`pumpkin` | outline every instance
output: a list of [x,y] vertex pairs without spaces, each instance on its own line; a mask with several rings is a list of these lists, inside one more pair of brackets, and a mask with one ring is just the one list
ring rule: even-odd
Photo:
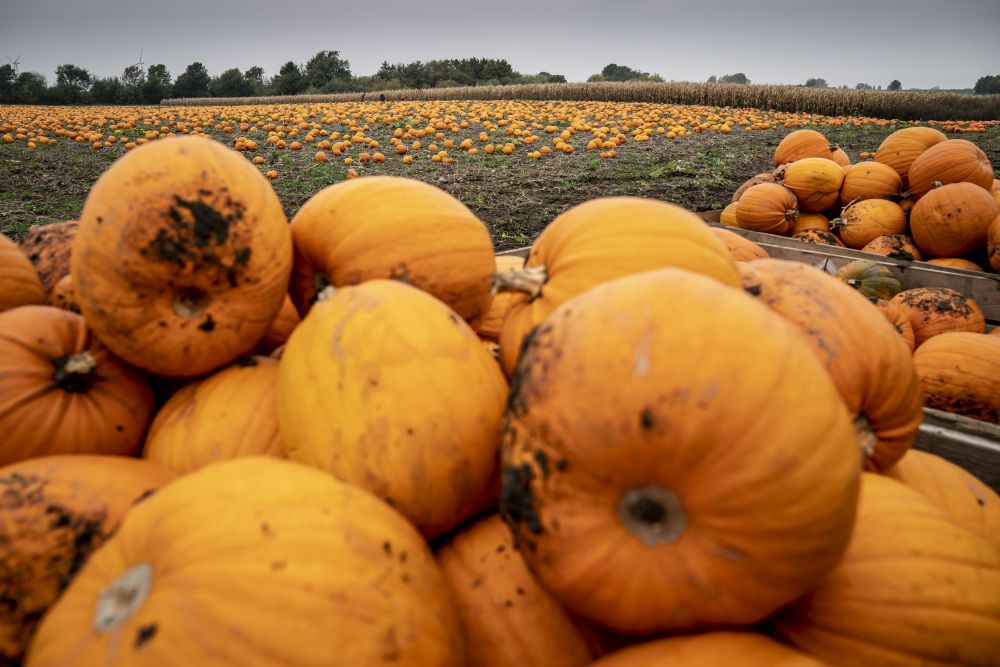
[[972,299],[951,288],[930,287],[904,290],[895,296],[892,301],[898,304],[906,313],[914,330],[916,347],[920,347],[926,341],[935,336],[951,331],[966,331],[976,333],[985,333],[985,318],[978,304]]
[[265,335],[256,345],[255,350],[257,354],[266,355],[271,353],[286,342],[291,333],[299,323],[301,318],[290,297],[286,295],[278,315]]
[[829,209],[837,203],[841,187],[845,177],[844,172],[838,164],[829,159],[812,157],[801,159],[784,166],[777,179],[794,194],[802,211],[817,212]]
[[78,314],[48,306],[25,306],[0,313],[0,433],[4,434],[0,448],[0,466],[34,457],[55,454],[132,454],[138,448],[153,408],[152,393],[146,380],[125,365],[92,336],[83,318]]
[[460,617],[467,664],[485,667],[506,667],[515,665],[547,667],[581,667],[591,664],[594,655],[569,616],[538,582],[527,568],[523,556],[513,544],[510,531],[498,515],[491,515],[464,529],[441,547],[437,554],[437,560],[450,586]]
[[763,183],[752,187],[745,192],[736,205],[736,219],[739,227],[750,230],[781,235],[786,235],[791,231],[793,223],[798,214],[798,204],[794,194],[788,189],[776,183]]
[[875,161],[891,167],[899,174],[904,188],[908,183],[908,175],[910,167],[915,159],[932,146],[947,140],[947,136],[939,130],[929,127],[912,127],[898,130],[889,135],[879,146],[875,154]]
[[279,199],[258,170],[237,152],[204,138],[189,136],[160,139],[130,151],[111,165],[92,187],[84,205],[70,266],[78,302],[90,328],[113,352],[131,364],[155,374],[190,377],[211,371],[247,352],[265,335],[281,308],[291,267],[291,237]]
[[832,152],[830,159],[842,167],[848,170],[853,166],[847,153],[843,149],[836,147]]
[[1000,551],[1000,496],[976,477],[962,468],[936,455],[914,449],[909,451],[898,463],[884,474],[917,491],[938,508],[942,510],[958,525],[979,536]]
[[49,299],[50,304],[55,307],[71,311],[76,313],[80,313],[79,305],[77,304],[71,276],[67,274],[58,282],[52,290]]
[[971,183],[989,191],[993,180],[993,169],[985,153],[974,143],[961,139],[950,139],[932,146],[922,153],[913,161],[908,174],[910,191],[917,200],[930,191],[936,182],[945,185],[964,182]]
[[720,224],[733,227],[738,227],[738,223],[736,217],[736,203],[729,203],[720,213]]
[[1000,553],[979,537],[958,526],[920,494],[893,479],[873,474],[864,474],[856,524],[847,553],[820,585],[778,616],[773,623],[775,630],[790,643],[828,663],[844,665],[995,665],[997,640],[1000,635]]
[[713,228],[713,231],[726,246],[732,256],[733,260],[737,262],[748,261],[755,259],[767,258],[769,256],[765,249],[753,242],[736,233],[726,229],[718,228]]
[[403,517],[369,493],[302,465],[266,457],[247,457],[211,465],[172,482],[128,513],[115,534],[91,557],[41,623],[29,649],[26,666],[136,664],[165,667],[182,663],[202,667],[252,665],[261,667],[389,664],[444,667],[463,664],[459,623],[443,577],[421,537]]
[[847,247],[861,249],[880,236],[906,233],[906,216],[899,204],[883,199],[867,199],[849,204],[843,211],[840,218],[830,225],[838,229],[841,238]]
[[783,137],[776,148],[773,161],[776,167],[784,164],[791,163],[807,158],[820,158],[831,159],[836,149],[823,134],[817,131],[808,129],[803,129],[794,131]]
[[992,269],[997,272],[1000,272],[1000,215],[993,220],[988,229],[987,238],[988,260]]
[[841,187],[839,199],[843,207],[856,200],[887,199],[899,196],[902,188],[902,181],[900,175],[891,167],[880,162],[868,161],[857,165],[846,174]]
[[439,188],[416,180],[386,176],[376,176],[341,182],[321,190],[301,207],[291,222],[296,257],[289,291],[301,315],[305,315],[321,290],[328,285],[344,287],[375,279],[396,279],[428,292],[444,302],[475,327],[488,311],[491,302],[490,281],[495,268],[493,245],[487,227],[461,202]]
[[898,304],[887,300],[875,298],[869,298],[870,301],[893,327],[901,337],[906,345],[911,354],[915,348],[915,337],[912,325],[910,323],[908,313],[901,308]]
[[278,372],[278,360],[260,356],[246,358],[204,379],[190,383],[172,395],[158,412],[149,430],[143,454],[145,458],[180,472],[186,473],[213,462],[241,456],[258,455],[283,456],[284,450],[279,433],[275,392]]
[[893,272],[886,266],[875,261],[861,259],[852,261],[839,269],[836,274],[837,278],[860,292],[864,296],[887,300],[902,291],[902,285]]
[[1000,338],[967,332],[951,332],[935,336],[919,347],[914,356],[914,361],[923,388],[926,406],[994,423],[1000,422]]
[[806,654],[784,645],[762,634],[747,632],[723,632],[719,631],[690,636],[665,638],[626,648],[592,663],[594,667],[715,667],[721,665],[740,665],[744,667],[822,667],[822,663]]
[[826,232],[830,231],[830,221],[823,213],[804,213],[800,212],[795,221],[791,231],[792,236],[808,230],[814,230]]
[[4,601],[5,612],[0,616],[0,663],[19,664],[39,620],[88,558],[114,531],[122,518],[132,506],[175,477],[172,471],[154,464],[125,457],[75,455],[34,458],[0,468],[0,544],[0,596]]
[[516,291],[502,326],[500,341],[503,367],[509,376],[515,367],[524,337],[559,305],[602,282],[663,267],[677,267],[709,276],[732,287],[739,286],[739,274],[727,248],[703,221],[694,214],[672,204],[646,199],[623,197],[594,199],[574,207],[554,219],[536,240],[522,272],[498,275],[503,281],[499,288]]
[[[508,291],[495,295],[489,310],[476,331],[480,337],[493,341],[498,341],[502,327],[504,318],[514,295]],[[504,272],[517,271],[524,268],[525,258],[517,255],[498,255],[496,259],[496,272]]]
[[917,202],[910,216],[910,227],[913,238],[924,254],[930,257],[949,257],[963,255],[987,246],[988,230],[991,223],[1000,213],[1000,206],[993,199],[989,192],[971,183],[952,183],[931,190]]
[[793,235],[792,238],[800,241],[817,244],[839,247],[844,247],[844,245],[836,235],[829,231],[825,231],[820,229],[806,229]]
[[861,248],[862,252],[882,255],[893,259],[907,261],[918,261],[922,259],[920,251],[911,238],[903,234],[885,234],[874,239]]
[[454,311],[424,292],[397,281],[375,280],[334,291],[333,295],[315,305],[287,342],[278,373],[278,416],[282,440],[289,458],[318,467],[380,496],[405,515],[428,537],[440,535],[485,508],[495,496],[500,425],[508,388],[500,368],[472,330]]
[[770,172],[763,172],[765,173],[758,174],[745,181],[734,193],[732,197],[732,203],[737,203],[744,193],[753,186],[763,183],[775,183],[774,173]]
[[[569,610],[617,631],[633,634],[689,629],[707,625],[755,623],[811,588],[838,559],[849,533],[860,465],[850,420],[827,375],[796,331],[741,291],[685,270],[662,269],[602,284],[558,308],[528,339],[514,378],[502,441],[503,478],[499,507],[530,567],[544,587]],[[793,401],[802,411],[785,409]]]
[[69,274],[71,253],[79,222],[71,220],[43,225],[32,225],[19,244],[22,251],[28,257],[39,276],[46,293],[50,294],[61,279]]
[[926,260],[928,264],[946,267],[952,269],[958,269],[970,271],[984,272],[983,268],[974,262],[963,258],[958,258],[950,257],[948,258],[937,258]]
[[780,260],[759,260],[740,266],[745,289],[796,327],[830,374],[854,420],[857,435],[856,440],[868,469],[884,470],[892,466],[912,444],[922,419],[920,388],[909,351],[899,343],[897,332],[887,324],[885,318],[871,308],[866,298],[833,276],[803,263]]
[[29,305],[45,304],[48,300],[39,277],[30,262],[21,252],[16,245],[5,236],[0,233],[0,312],[20,306]]

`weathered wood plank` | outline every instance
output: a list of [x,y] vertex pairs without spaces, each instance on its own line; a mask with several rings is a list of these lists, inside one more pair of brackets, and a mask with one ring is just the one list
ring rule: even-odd
[[950,461],[972,473],[1000,494],[1000,426],[936,410],[925,408],[923,420],[914,447],[920,450],[935,454]]

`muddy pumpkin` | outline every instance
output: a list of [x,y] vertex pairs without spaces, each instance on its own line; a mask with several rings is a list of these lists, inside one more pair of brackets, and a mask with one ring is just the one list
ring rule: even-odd
[[923,389],[926,406],[994,423],[1000,422],[1000,338],[979,333],[953,332],[940,334],[926,341],[915,353],[914,360]]
[[811,228],[800,231],[794,234],[791,238],[799,241],[821,245],[837,247],[845,247],[843,242],[832,232],[820,229]]
[[1000,216],[1000,207],[988,191],[972,183],[954,183],[933,188],[917,202],[910,216],[911,234],[925,256],[934,257],[951,257],[964,255],[978,250],[987,246],[989,228],[994,219]]
[[907,261],[918,261],[923,258],[919,249],[910,237],[903,234],[888,234],[877,237],[861,248],[862,252],[882,255],[893,259]]
[[40,278],[45,291],[50,294],[61,279],[69,274],[72,249],[79,223],[73,220],[42,225],[32,225],[19,244],[20,248],[29,258]]
[[792,229],[790,233],[793,237],[802,232],[809,230],[814,230],[826,232],[830,232],[830,221],[824,214],[818,213],[804,213],[800,212],[796,218]]
[[58,282],[52,290],[49,299],[50,305],[62,309],[77,313],[81,312],[77,302],[71,276],[67,274]]
[[16,245],[5,236],[0,233],[0,312],[21,306],[46,304],[48,299],[38,275],[30,262],[20,251]]
[[905,290],[893,297],[892,301],[901,307],[909,318],[915,334],[915,345],[919,348],[924,342],[937,335],[948,332],[961,331],[985,333],[985,316],[975,300],[951,288],[930,287]]

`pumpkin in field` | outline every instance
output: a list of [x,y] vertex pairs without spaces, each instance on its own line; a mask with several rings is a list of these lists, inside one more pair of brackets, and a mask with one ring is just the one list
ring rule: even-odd
[[737,203],[744,193],[753,186],[763,183],[774,183],[775,179],[774,174],[770,172],[763,172],[765,173],[758,174],[745,181],[734,193],[732,197],[732,203]]
[[993,180],[993,169],[985,153],[974,143],[961,139],[950,139],[932,146],[915,159],[909,170],[909,190],[918,200],[932,189],[937,182],[944,185],[967,182],[989,191]]
[[902,234],[906,231],[906,215],[897,203],[883,199],[868,199],[849,204],[843,211],[840,218],[830,225],[838,229],[840,237],[846,246],[855,249],[861,249],[880,236]]
[[291,299],[286,295],[278,315],[265,335],[257,344],[255,348],[255,353],[265,355],[270,354],[286,342],[291,333],[299,323],[301,319]]
[[736,203],[729,203],[720,213],[720,224],[732,227],[738,227],[738,223],[736,217]]
[[628,275],[666,267],[676,267],[702,274],[734,287],[739,286],[739,274],[726,247],[703,221],[694,214],[670,203],[630,197],[613,197],[592,200],[571,208],[550,223],[534,243],[523,271],[498,275],[500,288],[514,291],[515,295],[505,318],[500,339],[503,367],[508,374],[513,372],[525,336],[559,305],[600,283]]
[[114,162],[93,186],[84,205],[70,266],[78,302],[90,328],[111,350],[131,364],[157,375],[195,376],[220,367],[252,349],[270,327],[284,300],[291,263],[291,237],[281,205],[271,186],[250,163],[237,152],[201,137],[171,137],[140,146]]
[[815,230],[825,232],[830,232],[830,221],[826,216],[820,213],[804,213],[800,212],[796,218],[790,234],[794,237],[795,235],[808,230]]
[[844,247],[844,245],[836,235],[829,231],[811,228],[812,229],[806,229],[797,233],[792,236],[793,239],[805,242],[836,247]]
[[795,330],[743,292],[691,272],[667,268],[602,284],[558,308],[529,338],[514,377],[502,442],[503,482],[499,505],[524,557],[543,586],[568,609],[616,631],[633,634],[688,629],[714,624],[753,624],[811,588],[837,560],[849,534],[860,463],[850,419],[827,374]]
[[817,212],[828,209],[837,204],[841,187],[845,177],[844,172],[838,164],[829,159],[821,158],[805,158],[784,166],[778,180],[794,194],[802,211]]
[[885,265],[869,260],[854,260],[839,269],[836,274],[837,278],[859,291],[862,295],[879,299],[889,300],[902,290],[902,286],[895,274]]
[[0,596],[5,602],[4,613],[0,615],[0,664],[19,664],[39,620],[89,557],[113,532],[127,511],[177,475],[173,472],[154,464],[125,457],[74,455],[34,458],[0,468],[0,566]]
[[902,188],[901,176],[890,166],[874,161],[866,161],[856,165],[845,175],[840,192],[839,199],[842,206],[846,206],[855,200],[886,199],[899,196]]
[[993,221],[988,229],[987,240],[988,258],[991,268],[995,271],[1000,272],[1000,214]]
[[953,523],[949,517],[918,492],[893,479],[873,474],[864,474],[856,524],[847,553],[822,583],[776,618],[773,624],[778,633],[792,644],[833,665],[995,665],[1000,634],[1000,553],[978,536]]
[[438,550],[437,560],[448,582],[457,605],[462,626],[467,664],[482,667],[534,666],[543,667],[583,667],[591,663],[593,656],[587,644],[569,616],[538,582],[527,568],[522,553],[514,546],[509,529],[496,514],[465,528]]
[[934,454],[912,449],[898,463],[885,474],[917,491],[933,504],[943,511],[958,525],[981,537],[996,548],[1000,550],[1000,496],[976,477],[962,468]]
[[75,293],[72,282],[72,277],[67,274],[58,282],[52,290],[50,296],[49,301],[52,306],[77,313],[80,313],[80,308],[76,300]]
[[779,643],[763,634],[747,632],[720,632],[660,639],[629,647],[607,656],[594,663],[592,667],[712,667],[726,665],[739,665],[743,667],[822,667],[822,663],[807,654]]
[[922,259],[922,255],[916,245],[911,238],[903,234],[888,234],[877,237],[861,248],[862,252],[877,254],[898,260],[911,261],[918,261]]
[[746,191],[737,203],[735,212],[738,226],[749,230],[782,235],[788,235],[798,214],[798,204],[794,194],[788,189],[776,183],[763,183],[752,187]]
[[28,257],[39,276],[46,293],[50,294],[61,279],[69,274],[72,249],[79,222],[73,220],[43,225],[32,225],[19,244],[22,251]]
[[832,145],[824,135],[817,131],[808,129],[792,131],[782,139],[776,148],[773,159],[775,167],[807,158],[819,158],[832,159],[836,147]]
[[26,666],[142,664],[151,667],[185,664],[206,667],[252,665],[261,667],[346,665],[461,666],[460,626],[442,575],[422,538],[403,517],[369,493],[305,466],[266,457],[251,457],[214,464],[176,480],[130,511],[115,534],[92,556],[42,621],[30,647]]
[[0,312],[19,306],[45,304],[48,300],[38,275],[30,262],[21,252],[16,245],[5,236],[0,233]]
[[914,360],[923,388],[926,406],[994,423],[1000,422],[1000,338],[967,332],[941,333],[926,341],[915,353]]
[[278,374],[278,414],[282,440],[289,458],[312,465],[379,495],[410,519],[428,538],[440,535],[487,507],[495,498],[500,425],[508,389],[502,371],[471,328],[452,310],[426,293],[397,281],[376,280],[337,290],[328,298],[316,303],[286,344]]
[[907,312],[903,310],[901,306],[891,301],[877,298],[871,298],[869,299],[876,308],[894,328],[901,337],[906,345],[911,354],[915,348],[915,335]]
[[460,201],[437,187],[416,180],[386,176],[374,176],[342,182],[328,187],[316,194],[299,209],[291,224],[296,254],[289,293],[303,316],[325,286],[344,287],[375,279],[396,279],[428,292],[444,302],[475,327],[488,311],[491,302],[490,283],[495,264],[492,242],[486,226]]
[[910,216],[910,227],[913,238],[924,254],[930,257],[950,257],[963,255],[985,247],[990,224],[1000,213],[1000,206],[993,199],[989,192],[971,183],[953,183],[932,189],[917,202]]
[[25,306],[0,313],[0,434],[0,466],[30,458],[55,454],[132,454],[138,448],[153,408],[153,397],[147,381],[111,354],[103,344],[92,336],[83,318],[78,314],[48,306]]
[[903,186],[907,186],[909,169],[915,159],[932,146],[947,140],[947,136],[942,132],[936,129],[928,127],[912,127],[898,130],[889,135],[879,146],[875,154],[875,160],[892,168],[898,173],[902,180]]
[[924,342],[939,334],[955,331],[966,331],[976,333],[985,333],[985,318],[978,304],[972,299],[951,288],[930,287],[905,290],[893,297],[892,301],[898,304],[906,313],[914,330],[916,347],[920,347]]
[[958,258],[951,257],[947,258],[937,258],[926,260],[928,264],[954,269],[958,269],[970,271],[984,272],[983,268],[974,262],[963,258]]
[[260,455],[285,456],[278,428],[276,391],[278,360],[260,356],[241,359],[233,365],[206,378],[188,384],[172,395],[157,413],[147,436],[143,457],[180,472],[186,473],[213,462],[241,456]]
[[756,259],[767,258],[769,255],[762,247],[738,234],[727,229],[713,228],[713,231],[726,246],[730,253],[734,261],[741,262]]
[[[481,322],[477,330],[479,336],[492,341],[498,341],[502,327],[504,318],[514,295],[510,292],[503,292],[495,295],[488,312]],[[503,272],[517,271],[524,268],[525,258],[515,255],[498,255],[496,259],[496,272]]]
[[860,293],[823,271],[802,263],[779,260],[760,260],[740,265],[745,289],[796,327],[830,374],[854,420],[858,444],[868,469],[884,470],[892,466],[912,444],[922,419],[920,387],[909,351],[899,343],[897,333]]

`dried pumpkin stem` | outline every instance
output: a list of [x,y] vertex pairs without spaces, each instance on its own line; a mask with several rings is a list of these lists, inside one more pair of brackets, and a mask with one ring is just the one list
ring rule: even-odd
[[618,518],[627,530],[645,545],[651,547],[667,543],[675,543],[684,532],[687,526],[687,516],[676,493],[656,485],[647,485],[640,487],[634,487],[625,491],[618,504]]
[[514,271],[497,272],[492,275],[491,290],[493,294],[506,291],[517,291],[524,292],[535,298],[539,296],[548,279],[546,270],[544,266],[530,267]]
[[99,632],[106,632],[117,628],[133,616],[148,596],[152,586],[152,567],[147,563],[141,563],[130,568],[112,582],[101,592],[96,605],[94,621],[94,629]]
[[59,358],[54,361],[55,370],[54,377],[55,383],[63,389],[71,393],[81,393],[87,390],[92,373],[97,366],[97,361],[88,349],[77,353]]
[[876,447],[878,443],[878,438],[874,431],[870,422],[864,414],[857,414],[853,422],[861,451],[865,459],[867,459],[874,455]]

